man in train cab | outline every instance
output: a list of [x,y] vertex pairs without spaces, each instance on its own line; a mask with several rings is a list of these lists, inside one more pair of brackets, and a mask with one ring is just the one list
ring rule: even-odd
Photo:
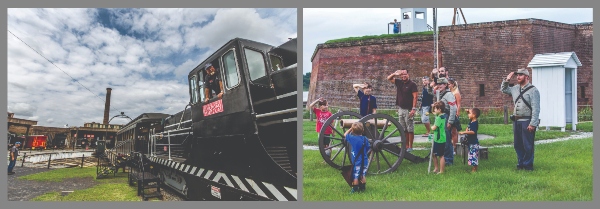
[[223,90],[223,84],[216,70],[210,63],[205,66],[206,74],[204,81],[205,81],[205,96],[206,94],[205,103],[206,103],[211,99],[213,98],[213,90],[219,99],[221,99],[224,91]]

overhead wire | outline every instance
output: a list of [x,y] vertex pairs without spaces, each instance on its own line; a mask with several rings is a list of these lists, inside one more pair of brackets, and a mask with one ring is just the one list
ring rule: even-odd
[[[22,42],[35,52],[61,71],[68,76],[74,81],[76,82],[99,99],[105,103],[107,102],[104,100],[99,96],[93,92],[87,87],[81,83],[76,79],[63,70],[55,64],[54,63],[32,47],[16,35],[14,33],[7,29],[10,34],[11,32],[11,34]],[[109,107],[109,112],[111,108],[119,112],[123,112],[113,107]]]

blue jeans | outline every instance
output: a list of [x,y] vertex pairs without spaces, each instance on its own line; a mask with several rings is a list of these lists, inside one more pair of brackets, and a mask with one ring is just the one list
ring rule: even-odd
[[520,168],[528,170],[533,170],[534,154],[534,145],[535,131],[531,132],[526,129],[530,125],[530,120],[526,121],[517,121],[513,122],[514,142],[514,148],[516,152],[518,161],[517,168]]
[[16,157],[15,160],[10,160],[8,167],[8,173],[11,173],[12,172],[14,167],[15,167],[16,161]]
[[445,161],[446,165],[450,165],[453,164],[453,160],[454,152],[452,141],[451,129],[448,129],[447,126],[449,119],[449,114],[444,114],[446,118],[446,123],[444,127],[443,127],[445,131],[446,135],[446,140],[444,154]]

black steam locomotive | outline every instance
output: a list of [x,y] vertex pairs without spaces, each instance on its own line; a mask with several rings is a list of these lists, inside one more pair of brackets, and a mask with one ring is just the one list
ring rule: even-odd
[[[117,134],[114,148],[106,151],[125,154],[131,151],[142,153],[151,165],[153,173],[160,177],[162,182],[191,200],[262,200],[293,201],[297,200],[297,56],[296,52],[297,40],[293,39],[277,47],[245,39],[237,38],[228,42],[195,68],[188,74],[190,102],[183,111],[170,115],[155,113],[145,113],[125,125]],[[208,63],[215,68],[223,83],[224,92],[221,99],[215,96],[206,102],[205,87],[206,67]]]

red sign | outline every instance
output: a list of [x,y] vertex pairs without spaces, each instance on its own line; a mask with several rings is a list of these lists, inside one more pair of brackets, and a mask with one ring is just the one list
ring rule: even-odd
[[203,107],[203,112],[204,116],[209,116],[218,113],[223,112],[223,106],[222,99],[219,99],[219,100],[206,104]]

